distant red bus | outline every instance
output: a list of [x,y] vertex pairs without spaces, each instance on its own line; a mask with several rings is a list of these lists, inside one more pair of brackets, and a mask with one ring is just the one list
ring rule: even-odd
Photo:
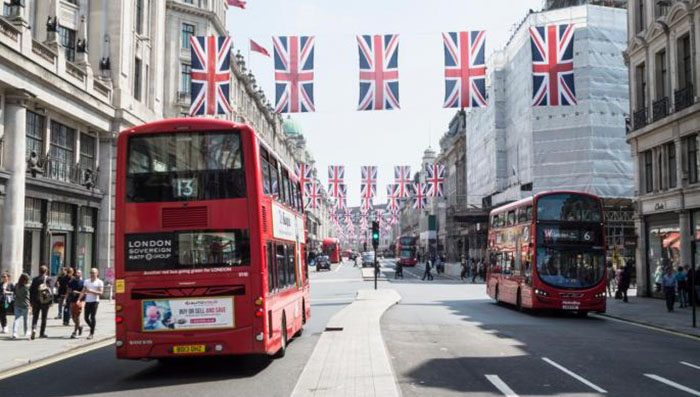
[[341,260],[341,249],[339,241],[337,238],[325,238],[322,242],[322,250],[324,254],[328,256],[331,263],[339,263]]
[[606,279],[603,212],[601,201],[597,196],[579,192],[555,191],[540,194],[493,210],[490,215],[490,227],[488,240],[489,254],[489,265],[487,269],[487,292],[493,299],[515,305],[519,308],[573,310],[584,316],[590,311],[604,312],[606,308],[605,287]]
[[255,353],[284,355],[288,340],[300,332],[310,315],[308,269],[305,259],[305,227],[299,183],[293,177],[292,169],[262,142],[248,126],[220,120],[187,118],[165,120],[125,130],[118,138],[117,157],[115,238],[116,302],[116,356],[123,359],[160,358],[200,355],[229,355]]
[[415,266],[417,263],[417,248],[418,238],[414,236],[401,236],[396,239],[395,244],[395,249],[396,259],[397,263],[406,266]]

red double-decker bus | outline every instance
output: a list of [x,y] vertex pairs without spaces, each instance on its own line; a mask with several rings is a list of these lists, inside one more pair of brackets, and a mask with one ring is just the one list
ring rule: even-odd
[[397,263],[406,266],[415,266],[417,263],[417,244],[418,238],[414,236],[401,236],[396,239],[395,244],[395,249],[396,259]]
[[305,259],[305,228],[300,187],[290,168],[245,125],[219,120],[193,118],[164,120],[123,131],[118,140],[117,159],[115,231],[116,353],[118,358],[166,358],[189,355],[226,355],[256,353],[284,355],[289,338],[300,332],[310,315],[308,269]]
[[322,252],[329,257],[330,263],[339,263],[341,260],[341,249],[339,240],[336,238],[329,237],[322,240]]
[[490,215],[490,227],[488,240],[489,254],[489,265],[487,269],[487,292],[493,299],[515,305],[519,308],[573,310],[584,316],[590,311],[604,312],[606,307],[605,288],[606,279],[603,211],[601,200],[596,196],[579,192],[555,191],[540,194],[494,209]]

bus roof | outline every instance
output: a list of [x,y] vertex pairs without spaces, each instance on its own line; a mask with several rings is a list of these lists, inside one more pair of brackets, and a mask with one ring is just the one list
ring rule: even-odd
[[331,237],[327,237],[322,240],[322,244],[333,243],[338,243],[338,238]]
[[203,118],[170,118],[144,124],[124,130],[123,133],[129,134],[150,133],[159,132],[200,131],[204,129],[209,130],[218,130],[233,129],[253,131],[248,125],[226,120]]
[[532,196],[513,202],[503,205],[492,210],[489,215],[493,215],[509,211],[531,203],[535,200],[543,196],[551,195],[556,194],[574,194],[587,196],[599,199],[599,197],[593,194],[585,192],[580,191],[564,190],[558,191],[548,191],[537,193]]

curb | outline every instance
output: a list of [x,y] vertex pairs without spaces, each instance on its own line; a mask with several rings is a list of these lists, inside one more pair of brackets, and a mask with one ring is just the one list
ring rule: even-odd
[[668,327],[659,326],[659,325],[635,320],[631,320],[626,318],[605,313],[591,313],[595,316],[605,317],[613,320],[622,322],[650,329],[673,334],[678,336],[682,336],[694,339],[700,340],[700,335],[695,334],[675,329]]
[[[22,363],[0,371],[0,380],[15,376],[31,370],[35,369],[78,355],[86,353],[94,349],[97,344],[104,344],[104,342],[115,339],[115,335],[109,335],[99,338],[98,338],[69,350],[65,350],[52,355],[40,358],[36,360],[30,360],[26,363]],[[105,344],[107,347],[109,344]]]

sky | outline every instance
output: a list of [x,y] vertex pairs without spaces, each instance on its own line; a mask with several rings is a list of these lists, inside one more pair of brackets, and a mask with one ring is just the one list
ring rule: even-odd
[[[274,71],[273,60],[257,53],[248,53],[248,43],[251,38],[273,53],[272,36],[301,35],[315,35],[314,93],[316,112],[291,114],[301,124],[308,148],[315,160],[319,178],[326,188],[328,165],[344,165],[349,207],[360,204],[360,168],[364,165],[378,165],[377,204],[386,203],[386,185],[393,182],[393,166],[410,164],[412,173],[418,172],[424,150],[429,146],[439,153],[439,143],[457,109],[442,109],[444,94],[444,59],[441,32],[473,30],[486,30],[486,57],[494,50],[502,48],[519,22],[525,17],[529,9],[540,10],[543,0],[247,0],[247,9],[230,8],[227,17],[227,27],[234,43],[234,48],[240,50],[266,96],[274,106]],[[359,59],[356,36],[363,34],[399,34],[399,50],[400,110],[382,111],[357,111],[359,96]]]

